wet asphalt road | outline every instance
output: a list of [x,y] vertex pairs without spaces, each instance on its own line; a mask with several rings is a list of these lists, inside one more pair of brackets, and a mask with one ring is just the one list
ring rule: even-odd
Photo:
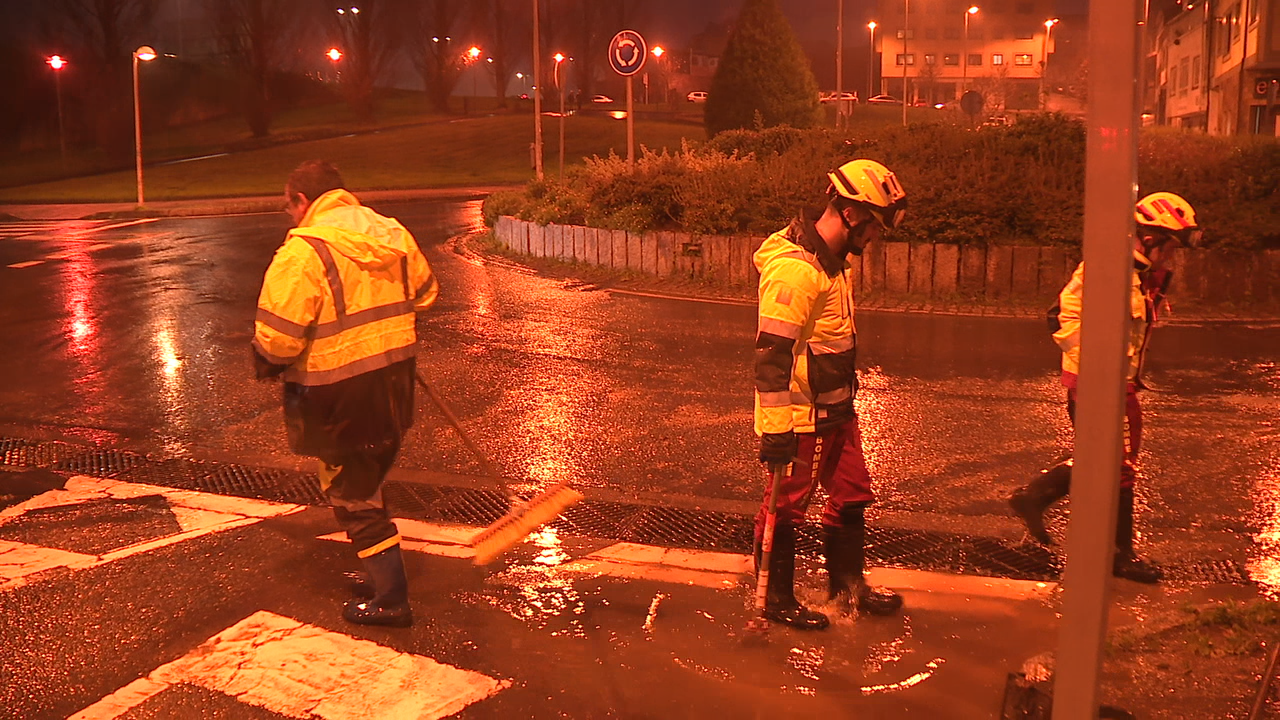
[[[460,252],[447,238],[479,227],[478,202],[389,206],[380,209],[403,220],[425,248],[443,286],[440,301],[420,322],[421,363],[502,471],[533,486],[560,480],[647,496],[755,500],[760,488],[751,429],[751,342],[755,324],[753,308],[629,296],[558,281]],[[288,226],[284,214],[170,220],[112,228],[92,223],[57,223],[35,229],[0,226],[0,326],[7,344],[0,356],[0,436],[96,443],[145,454],[311,469],[311,463],[288,453],[280,415],[278,386],[253,382],[248,346],[260,277]],[[1017,536],[1002,500],[1012,488],[1068,451],[1071,438],[1056,372],[1058,355],[1040,321],[863,313],[857,317],[862,388],[858,400],[883,523]],[[1140,522],[1151,555],[1166,560],[1232,559],[1251,562],[1256,577],[1280,584],[1280,568],[1267,559],[1280,533],[1280,376],[1276,329],[1177,325],[1158,329],[1150,359],[1145,438]],[[479,469],[431,409],[420,405],[420,422],[408,437],[399,467],[470,475]]]

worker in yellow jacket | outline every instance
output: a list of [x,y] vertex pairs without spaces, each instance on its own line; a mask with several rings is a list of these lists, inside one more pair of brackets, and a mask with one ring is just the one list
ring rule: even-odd
[[417,312],[426,310],[437,298],[438,285],[426,260],[411,234],[398,222],[365,207],[346,189],[336,168],[320,160],[303,163],[289,176],[285,191],[287,211],[295,223],[267,269],[259,297],[252,344],[258,379],[281,378],[284,382],[284,409],[290,445],[296,453],[320,458],[320,483],[365,570],[354,586],[355,597],[344,606],[343,617],[356,624],[409,626],[412,620],[398,530],[386,512],[380,485],[394,460],[413,415]]
[[[1136,555],[1133,529],[1135,466],[1141,446],[1142,416],[1137,390],[1142,387],[1142,372],[1151,326],[1160,311],[1171,274],[1165,266],[1174,246],[1198,244],[1200,233],[1192,206],[1177,194],[1159,191],[1142,198],[1134,208],[1139,246],[1135,249],[1129,297],[1128,371],[1124,431],[1125,454],[1121,472],[1120,498],[1116,529],[1113,575],[1147,584],[1158,582],[1164,575],[1158,566]],[[1062,350],[1062,383],[1066,389],[1068,416],[1075,422],[1076,385],[1079,368],[1084,266],[1081,262],[1059,296],[1058,303],[1049,311],[1049,324],[1055,341]],[[1043,544],[1052,544],[1042,517],[1049,506],[1069,493],[1072,464],[1069,460],[1045,471],[1011,495],[1010,506],[1025,522],[1032,537]]]
[[[755,346],[755,429],[760,438],[759,458],[771,471],[786,466],[779,488],[764,615],[770,620],[803,629],[820,629],[829,625],[826,615],[803,606],[794,595],[795,535],[815,486],[821,484],[829,498],[822,518],[823,548],[829,580],[829,597],[844,612],[892,613],[901,606],[901,597],[890,591],[870,588],[864,580],[865,507],[874,501],[854,405],[856,339],[853,296],[848,255],[857,255],[885,229],[899,226],[905,214],[906,195],[894,174],[877,162],[859,158],[829,173],[828,201],[825,208],[808,211],[763,242],[753,259],[760,273],[758,329]],[[768,488],[755,524],[757,572],[759,567],[770,492]]]

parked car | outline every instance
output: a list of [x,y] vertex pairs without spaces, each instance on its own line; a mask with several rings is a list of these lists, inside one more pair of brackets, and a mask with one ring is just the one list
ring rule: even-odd
[[[859,102],[858,94],[851,92],[842,92],[839,99],[843,101],[855,103]],[[837,99],[835,92],[820,94],[820,102],[825,103],[835,102]]]
[[687,94],[686,99],[688,102],[697,103],[703,103],[707,101],[708,93],[704,91],[694,91]]
[[610,104],[614,102],[614,100],[608,96],[602,94],[598,94],[592,97],[592,102],[598,104]]
[[869,98],[867,102],[869,104],[888,104],[895,105],[902,104],[902,101],[889,95],[882,94]]

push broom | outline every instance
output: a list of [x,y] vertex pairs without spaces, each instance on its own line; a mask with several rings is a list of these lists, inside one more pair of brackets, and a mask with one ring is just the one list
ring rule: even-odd
[[744,630],[743,641],[748,644],[766,642],[770,623],[765,616],[772,550],[777,518],[777,500],[780,486],[788,465],[782,464],[770,465],[771,475],[771,484],[765,524],[761,545],[761,554],[757,570],[757,579],[754,600],[754,615],[748,622]]
[[564,483],[554,484],[527,501],[515,494],[499,474],[494,471],[487,458],[475,444],[437,390],[425,380],[421,373],[416,373],[416,379],[480,464],[484,474],[496,481],[499,491],[510,500],[510,508],[502,518],[472,537],[468,545],[475,550],[474,564],[479,565],[488,564],[523,540],[534,530],[556,518],[565,510],[583,499],[582,493]]

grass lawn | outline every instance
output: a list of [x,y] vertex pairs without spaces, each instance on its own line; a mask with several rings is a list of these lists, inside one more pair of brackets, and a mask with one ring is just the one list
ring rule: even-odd
[[[153,201],[277,194],[290,170],[305,159],[324,158],[336,163],[350,186],[357,190],[423,188],[524,182],[532,177],[529,147],[533,140],[533,118],[528,114],[440,119],[429,124],[381,130],[375,133],[273,146],[185,163],[146,168],[146,197]],[[136,197],[132,170],[89,177],[83,177],[0,189],[0,202],[123,202]],[[566,118],[566,164],[581,163],[583,156],[626,153],[626,122],[599,115],[583,115]],[[636,146],[678,149],[683,138],[703,139],[701,124],[640,120],[636,122]],[[558,167],[558,118],[544,118],[544,168],[553,175]]]

